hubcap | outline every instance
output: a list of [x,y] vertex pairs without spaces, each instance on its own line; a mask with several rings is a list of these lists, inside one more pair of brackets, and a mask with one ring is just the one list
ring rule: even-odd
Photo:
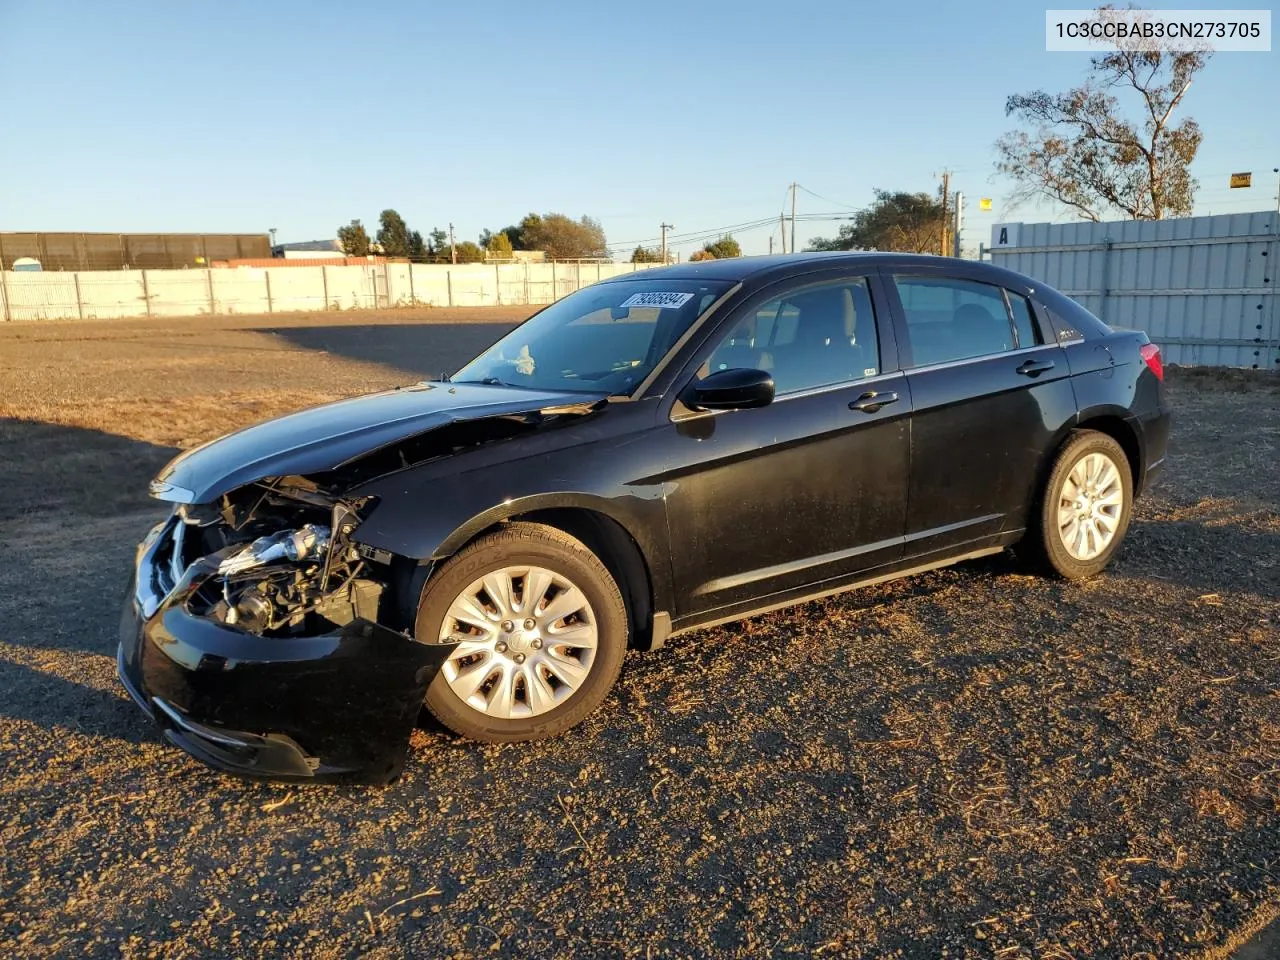
[[596,618],[584,593],[563,575],[538,567],[507,567],[487,574],[471,584],[452,602],[441,625],[440,640],[459,644],[441,670],[452,691],[473,709],[500,719],[528,718],[549,711],[571,697],[584,683],[594,660],[598,638]]
[[1057,516],[1060,537],[1069,554],[1077,560],[1085,561],[1094,559],[1110,545],[1117,531],[1124,506],[1124,492],[1119,468],[1106,454],[1094,452],[1086,455],[1074,465],[1063,484],[1059,495]]

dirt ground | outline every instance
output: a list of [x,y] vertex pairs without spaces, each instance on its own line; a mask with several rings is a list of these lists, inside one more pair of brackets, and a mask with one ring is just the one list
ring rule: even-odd
[[423,722],[403,781],[387,789],[256,785],[212,772],[161,742],[114,679],[116,626],[135,543],[159,510],[145,495],[146,481],[176,450],[282,411],[451,370],[525,314],[506,309],[3,325],[0,336],[0,956],[612,956],[1124,958],[1226,956],[1276,915],[1280,900],[1280,378],[1171,370],[1176,417],[1169,467],[1161,484],[1139,504],[1126,544],[1106,575],[1073,585],[1025,575],[1012,555],[988,559],[683,637],[656,654],[631,654],[616,691],[584,726],[550,743],[490,747],[459,741]]

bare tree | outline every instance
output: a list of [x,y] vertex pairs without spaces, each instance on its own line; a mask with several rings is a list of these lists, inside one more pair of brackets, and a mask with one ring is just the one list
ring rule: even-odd
[[[1188,171],[1203,138],[1198,124],[1190,116],[1173,126],[1171,118],[1210,55],[1209,50],[1171,51],[1149,40],[1121,40],[1119,49],[1091,59],[1091,76],[1080,86],[1058,95],[1039,91],[1009,97],[1005,111],[1032,129],[1011,130],[996,142],[996,170],[1015,181],[1014,204],[1042,196],[1074,208],[1084,218],[1097,221],[1115,210],[1132,219],[1159,219],[1190,214],[1198,184]],[[1138,106],[1139,123],[1124,118],[1117,93],[1132,94]],[[1114,10],[1113,6],[1098,7],[1098,17],[1105,20]]]

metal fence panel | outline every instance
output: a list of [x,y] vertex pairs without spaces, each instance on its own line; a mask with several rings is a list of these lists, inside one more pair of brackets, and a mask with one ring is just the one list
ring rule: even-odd
[[992,249],[992,262],[1035,278],[1071,296],[1110,325],[1144,330],[1162,349],[1168,363],[1280,369],[1280,297],[1275,293],[1280,252],[1280,215],[1258,212],[1156,221],[1135,221],[1017,224],[1018,246]]

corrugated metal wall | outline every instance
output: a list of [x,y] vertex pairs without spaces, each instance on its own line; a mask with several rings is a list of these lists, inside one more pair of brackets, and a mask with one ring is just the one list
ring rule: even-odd
[[1168,363],[1280,370],[1280,299],[1275,292],[1280,268],[1280,225],[1276,214],[1262,212],[1165,220],[1017,225],[1017,247],[993,248],[992,262],[1043,281],[1072,297],[1110,325],[1144,330],[1161,348]]

